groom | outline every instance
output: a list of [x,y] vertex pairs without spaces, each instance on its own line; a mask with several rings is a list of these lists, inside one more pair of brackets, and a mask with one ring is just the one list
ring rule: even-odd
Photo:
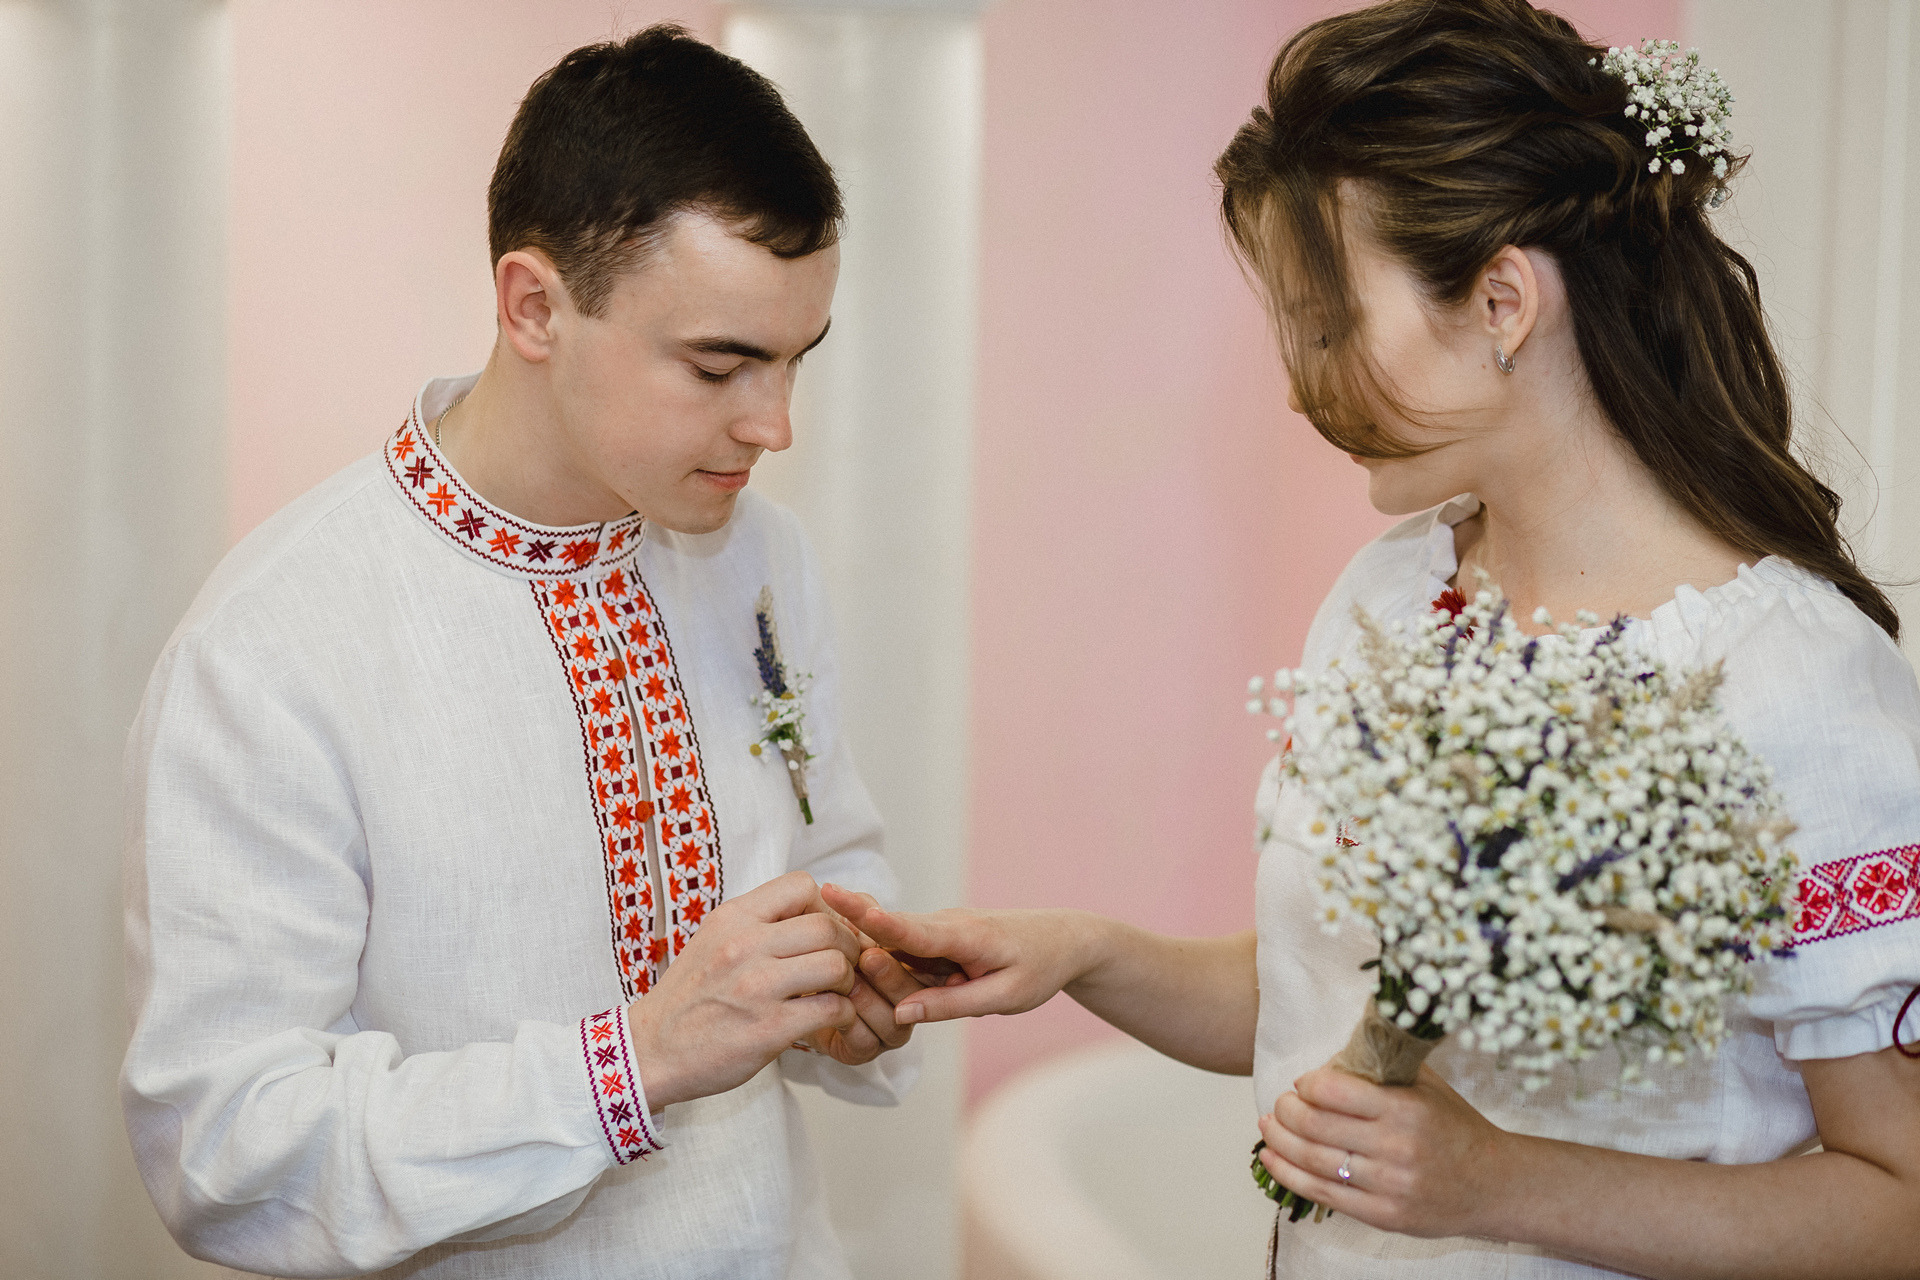
[[145,1183],[175,1236],[192,1254],[267,1275],[844,1277],[788,1081],[809,1082],[857,1103],[893,1104],[916,1072],[891,1003],[919,986],[862,940],[822,903],[815,876],[887,895],[878,820],[840,735],[837,676],[817,570],[793,516],[744,490],[756,459],[791,443],[787,404],[802,357],[826,335],[838,264],[839,195],[830,171],[767,81],[674,27],[572,52],[531,88],[506,138],[488,195],[498,338],[482,374],[430,381],[386,445],[286,508],[240,545],[213,575],[160,658],[128,747],[128,959],[136,1024],[121,1083],[127,1123]]

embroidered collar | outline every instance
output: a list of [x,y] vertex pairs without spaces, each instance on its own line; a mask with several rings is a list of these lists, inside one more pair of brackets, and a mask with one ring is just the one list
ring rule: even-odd
[[637,513],[610,522],[561,528],[532,524],[498,509],[469,488],[434,445],[426,424],[472,386],[477,376],[435,380],[423,388],[406,420],[382,448],[389,475],[407,503],[453,546],[495,568],[531,579],[551,580],[587,574],[631,558],[642,540],[644,519]]

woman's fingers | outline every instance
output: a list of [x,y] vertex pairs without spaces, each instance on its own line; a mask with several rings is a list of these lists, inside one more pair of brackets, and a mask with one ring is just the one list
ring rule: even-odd
[[820,885],[821,899],[831,908],[846,918],[852,924],[864,932],[864,919],[868,912],[879,909],[879,902],[869,894],[849,890],[831,882]]
[[1361,1177],[1350,1168],[1353,1178],[1349,1184],[1339,1181],[1337,1171],[1349,1154],[1307,1143],[1278,1124],[1270,1117],[1262,1117],[1261,1131],[1268,1144],[1258,1155],[1264,1167],[1281,1185],[1325,1207],[1366,1220],[1365,1214],[1355,1212],[1357,1201],[1365,1194]]
[[1323,1066],[1307,1073],[1295,1081],[1295,1093],[1316,1108],[1368,1120],[1378,1119],[1387,1111],[1392,1099],[1392,1091],[1386,1086],[1378,1085],[1332,1066]]
[[1376,1139],[1377,1131],[1372,1122],[1337,1111],[1324,1109],[1306,1101],[1298,1092],[1289,1092],[1278,1099],[1268,1120],[1276,1120],[1287,1130],[1302,1138],[1329,1147],[1355,1151],[1368,1146]]
[[949,948],[957,939],[953,926],[940,924],[935,917],[884,911],[870,895],[853,893],[830,884],[822,887],[823,899],[882,948],[904,951],[915,956],[939,957],[950,955]]
[[904,1024],[947,1021],[959,1018],[1023,1012],[1037,1003],[1028,998],[1008,971],[1002,970],[955,986],[926,988],[902,1001],[895,1009],[895,1019]]

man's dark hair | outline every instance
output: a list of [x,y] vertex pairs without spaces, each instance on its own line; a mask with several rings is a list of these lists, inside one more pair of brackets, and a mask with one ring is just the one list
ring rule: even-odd
[[536,248],[552,260],[578,309],[591,316],[601,313],[619,275],[635,266],[678,211],[702,211],[725,220],[737,234],[785,259],[806,256],[837,242],[843,207],[834,174],[772,84],[755,71],[668,23],[647,28],[618,43],[595,44],[574,50],[533,84],[510,126],[488,189],[489,236],[492,261],[515,249]]

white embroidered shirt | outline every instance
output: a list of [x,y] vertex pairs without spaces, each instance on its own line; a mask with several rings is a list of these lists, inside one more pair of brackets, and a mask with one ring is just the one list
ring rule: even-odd
[[[788,1079],[858,1102],[893,1104],[918,1070],[911,1048],[857,1069],[794,1051],[736,1090],[649,1113],[624,1017],[717,904],[796,867],[887,898],[895,885],[880,853],[880,823],[838,731],[837,677],[818,575],[794,517],[746,490],[723,530],[682,536],[631,518],[563,530],[521,522],[466,489],[422,428],[473,385],[471,378],[431,382],[382,452],[350,467],[274,516],[229,555],[204,588],[159,660],[128,746],[127,930],[133,1031],[121,1091],[138,1164],[163,1218],[189,1251],[239,1269],[278,1276],[541,1277],[845,1277]],[[804,825],[779,755],[749,752],[759,735],[756,597],[770,585],[788,665],[808,674],[813,825]]]
[[[1796,1061],[1866,1054],[1891,1045],[1895,1013],[1920,978],[1920,694],[1912,668],[1889,638],[1829,582],[1771,556],[1706,592],[1688,588],[1628,628],[1626,639],[1682,671],[1725,660],[1724,720],[1771,768],[1797,830],[1789,842],[1803,867],[1792,958],[1764,960],[1757,991],[1729,1012],[1730,1036],[1715,1058],[1693,1057],[1683,1069],[1651,1067],[1648,1088],[1618,1091],[1618,1064],[1604,1055],[1587,1063],[1584,1078],[1564,1067],[1549,1086],[1530,1096],[1487,1055],[1444,1040],[1428,1061],[1491,1121],[1504,1129],[1656,1156],[1738,1163],[1772,1160],[1811,1146],[1817,1132]],[[1344,1044],[1374,986],[1359,966],[1378,953],[1373,935],[1352,923],[1330,937],[1321,928],[1305,827],[1316,815],[1296,784],[1280,785],[1276,761],[1268,770],[1257,807],[1262,840],[1257,896],[1260,1005],[1254,1074],[1257,1106],[1264,1111],[1303,1074],[1325,1063]],[[1346,1280],[1570,1280],[1616,1274],[1543,1255],[1529,1247],[1463,1239],[1424,1240],[1384,1233],[1340,1215],[1278,1228],[1278,1274]],[[1457,570],[1453,526],[1480,508],[1467,494],[1395,527],[1357,554],[1324,602],[1311,629],[1302,666],[1319,668],[1354,647],[1356,604],[1387,625],[1427,611]]]

